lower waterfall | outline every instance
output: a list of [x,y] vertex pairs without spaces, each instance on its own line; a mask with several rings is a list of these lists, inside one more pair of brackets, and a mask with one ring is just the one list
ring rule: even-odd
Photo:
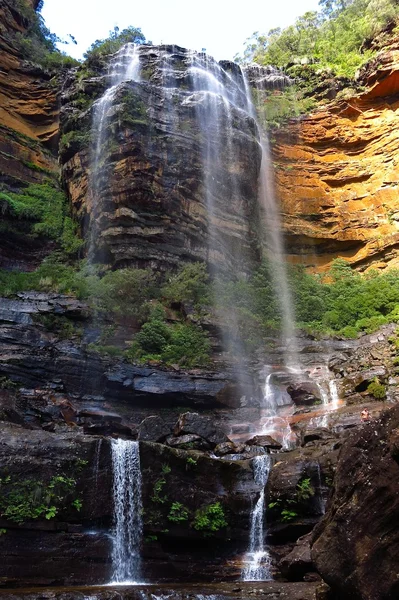
[[269,475],[271,464],[271,459],[269,454],[255,457],[252,462],[255,482],[262,488],[257,502],[251,516],[250,539],[249,549],[244,558],[244,565],[241,576],[243,581],[266,581],[272,579],[270,572],[270,556],[264,544],[264,536],[265,488]]
[[140,549],[143,529],[142,518],[142,498],[141,489],[142,481],[140,464],[139,443],[125,440],[118,439],[111,442],[113,474],[114,518],[115,523],[113,539],[112,558],[112,583],[134,584],[140,582],[141,568]]

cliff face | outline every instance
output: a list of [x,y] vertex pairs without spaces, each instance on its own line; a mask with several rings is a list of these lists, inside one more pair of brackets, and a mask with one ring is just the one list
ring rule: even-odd
[[[50,177],[57,176],[58,166],[55,154],[58,141],[58,119],[57,82],[51,80],[50,74],[28,62],[24,61],[18,47],[18,38],[25,36],[30,24],[28,7],[10,0],[4,0],[0,7],[0,184],[5,191],[18,191],[30,184],[40,184]],[[0,265],[6,267],[20,263],[23,268],[29,268],[31,263],[35,265],[44,252],[43,244],[17,238],[11,233],[12,225],[12,220],[5,209],[3,209],[3,220],[11,226],[4,231],[0,243]],[[32,8],[36,8],[37,2],[32,1]]]
[[[80,73],[64,88],[61,120],[64,134],[62,147],[63,175],[76,213],[96,236],[96,251],[115,265],[155,266],[160,269],[171,268],[185,261],[202,260],[223,268],[229,267],[245,271],[245,265],[257,255],[257,243],[255,227],[257,204],[257,185],[261,154],[254,121],[243,108],[245,97],[243,93],[244,83],[237,80],[240,74],[233,62],[223,64],[227,74],[209,59],[174,46],[146,47],[138,49],[140,68],[139,82],[122,82],[115,90],[108,105],[105,96],[91,108],[81,111],[79,101],[85,106],[95,90],[107,88],[108,77],[87,78]],[[231,99],[240,96],[236,107]]]
[[399,230],[398,194],[399,170],[397,157],[399,146],[399,50],[393,46],[389,51],[381,53],[362,75],[366,91],[348,99],[334,102],[310,115],[291,122],[276,133],[274,152],[277,188],[282,207],[289,259],[293,262],[306,265],[320,271],[324,271],[335,257],[342,257],[358,268],[398,266]]

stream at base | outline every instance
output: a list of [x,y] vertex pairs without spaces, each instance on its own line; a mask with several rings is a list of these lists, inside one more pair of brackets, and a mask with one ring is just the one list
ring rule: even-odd
[[259,598],[259,600],[276,600],[276,598],[286,598],[290,600],[316,600],[316,589],[320,584],[316,583],[246,582],[214,584],[193,584],[188,586],[179,584],[164,586],[152,585],[122,586],[116,588],[112,586],[96,587],[62,588],[6,590],[0,590],[0,597],[4,600],[237,600],[242,600],[246,598]]

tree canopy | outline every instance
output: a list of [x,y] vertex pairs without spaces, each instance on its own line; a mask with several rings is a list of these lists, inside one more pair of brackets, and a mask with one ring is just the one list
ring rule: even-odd
[[390,23],[396,23],[399,18],[399,0],[319,0],[320,11],[306,13],[297,19],[293,25],[283,29],[272,29],[266,34],[255,33],[247,42],[243,58],[243,62],[254,61],[264,65],[268,64],[280,67],[296,64],[306,63],[318,69],[323,68],[328,69],[338,76],[354,77],[356,70],[373,54],[364,44]]

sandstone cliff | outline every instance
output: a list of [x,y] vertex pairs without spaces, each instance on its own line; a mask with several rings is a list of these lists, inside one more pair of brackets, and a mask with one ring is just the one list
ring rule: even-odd
[[[4,0],[0,7],[0,183],[2,190],[18,191],[30,184],[39,184],[57,175],[58,116],[57,83],[50,75],[38,66],[24,60],[18,46],[18,36],[24,36],[30,25],[29,16],[23,6],[11,0]],[[29,264],[36,265],[46,251],[42,243],[27,239],[12,232],[12,219],[3,205],[3,233],[0,243],[0,265],[6,267],[18,264],[23,268],[29,268]],[[32,8],[36,8],[37,2],[33,1]],[[4,222],[11,226],[6,228]]]
[[341,100],[336,100],[308,115],[292,121],[275,133],[276,142],[273,146],[277,189],[282,208],[289,259],[293,262],[306,265],[317,271],[324,271],[335,257],[343,257],[357,268],[398,266],[399,230],[398,194],[399,170],[397,156],[399,145],[399,114],[398,110],[399,76],[399,52],[397,42],[388,50],[383,51],[369,64],[361,75],[361,81],[366,91]]

